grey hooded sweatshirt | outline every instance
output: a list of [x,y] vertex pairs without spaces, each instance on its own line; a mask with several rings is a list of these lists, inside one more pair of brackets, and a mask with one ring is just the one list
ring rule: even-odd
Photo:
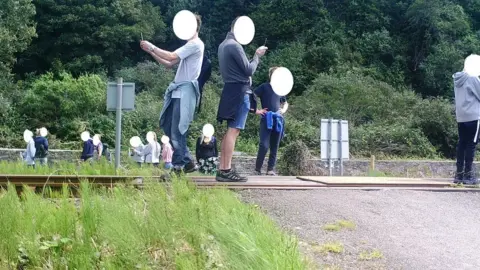
[[455,104],[456,106],[456,118],[458,123],[474,121],[480,119],[480,78],[473,76],[471,76],[464,72],[458,72],[453,75],[454,79]]

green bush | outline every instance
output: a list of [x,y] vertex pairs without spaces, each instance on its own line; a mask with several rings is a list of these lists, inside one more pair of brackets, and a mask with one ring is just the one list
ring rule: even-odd
[[441,98],[436,98],[434,99],[425,99],[420,102],[413,108],[412,113],[414,116],[412,126],[421,130],[432,144],[442,156],[449,158],[455,157],[455,150],[458,137],[457,128],[457,123],[455,117],[455,109],[453,104],[448,100]]
[[367,124],[351,128],[350,135],[350,150],[353,155],[366,157],[374,155],[380,158],[389,157],[416,157],[433,158],[437,156],[435,147],[429,141],[422,131],[418,129],[409,127],[400,122],[390,125],[381,123],[379,124]]
[[60,73],[57,77],[50,73],[41,76],[32,83],[27,90],[19,108],[21,114],[26,117],[28,126],[33,129],[37,127],[44,126],[48,128],[50,132],[66,140],[77,140],[80,132],[80,128],[77,124],[81,121],[74,119],[84,119],[97,116],[105,112],[106,88],[106,82],[97,75],[84,75],[74,79],[69,73]]
[[301,141],[297,140],[286,146],[279,160],[278,169],[279,167],[279,172],[283,175],[292,175],[296,176],[317,174],[315,172],[318,170],[311,161],[312,156],[307,145]]
[[295,99],[291,111],[295,118],[305,120],[309,124],[318,126],[321,118],[328,118],[348,120],[353,126],[380,121],[385,122],[392,121],[407,120],[412,117],[411,111],[411,107],[418,103],[421,99],[411,91],[398,91],[388,84],[354,73],[345,75],[332,75],[320,74],[317,78],[303,95]]

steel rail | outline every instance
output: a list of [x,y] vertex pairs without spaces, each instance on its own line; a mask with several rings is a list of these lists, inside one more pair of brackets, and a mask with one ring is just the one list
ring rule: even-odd
[[[222,187],[232,189],[272,189],[295,190],[322,189],[350,189],[373,190],[404,189],[410,190],[453,191],[480,191],[480,189],[474,189],[469,187],[459,188],[451,186],[449,182],[445,181],[439,181],[435,183],[400,183],[333,183],[323,183],[312,181],[305,181],[297,179],[294,177],[252,177],[253,180],[246,182],[236,182],[230,183],[216,182],[213,176],[186,176],[199,187],[204,188],[209,188]],[[0,187],[5,187],[10,183],[18,188],[23,186],[38,187],[49,187],[56,188],[61,187],[65,184],[72,186],[79,186],[82,181],[87,181],[96,186],[102,186],[111,187],[126,184],[132,184],[138,187],[144,186],[148,183],[143,179],[150,179],[154,181],[164,181],[161,176],[125,176],[103,175],[12,175],[4,174],[0,176]]]

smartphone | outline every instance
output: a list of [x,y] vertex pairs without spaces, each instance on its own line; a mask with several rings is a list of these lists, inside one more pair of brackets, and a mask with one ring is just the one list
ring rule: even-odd
[[144,40],[143,37],[143,33],[141,33],[141,40],[143,41]]
[[266,38],[263,46],[266,46],[267,38]]

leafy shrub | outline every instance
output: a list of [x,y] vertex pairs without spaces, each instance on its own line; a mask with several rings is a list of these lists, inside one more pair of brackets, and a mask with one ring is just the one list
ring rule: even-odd
[[91,116],[97,116],[105,111],[106,89],[106,82],[97,75],[85,75],[78,78],[73,78],[69,73],[60,73],[58,77],[54,77],[53,73],[48,73],[35,80],[27,90],[24,98],[19,108],[21,113],[28,119],[27,124],[32,128],[42,126],[46,126],[50,132],[69,140],[76,140],[78,137],[78,129],[72,122],[73,119],[85,119]]
[[421,100],[411,91],[398,91],[388,84],[357,74],[350,74],[339,76],[320,74],[304,94],[296,99],[291,111],[295,118],[303,120],[312,125],[318,126],[321,118],[328,118],[348,120],[353,126],[380,121],[394,121],[410,119],[412,116],[411,111],[411,107]]
[[399,123],[390,125],[382,124],[368,124],[351,128],[350,143],[351,151],[354,155],[363,156],[369,156],[374,155],[381,158],[384,157],[401,156],[406,157],[421,157],[432,158],[436,157],[436,149],[429,141],[422,131],[418,129],[406,126],[402,123]]
[[441,98],[436,98],[434,99],[425,99],[418,103],[416,107],[414,107],[412,113],[414,116],[412,126],[421,130],[432,144],[437,149],[438,153],[445,157],[452,158],[455,156],[456,143],[458,138],[457,129],[457,123],[455,117],[454,105],[448,100]]
[[279,172],[283,175],[317,175],[316,170],[318,170],[311,161],[312,157],[310,153],[309,148],[301,141],[295,141],[285,147],[283,152],[279,160]]

